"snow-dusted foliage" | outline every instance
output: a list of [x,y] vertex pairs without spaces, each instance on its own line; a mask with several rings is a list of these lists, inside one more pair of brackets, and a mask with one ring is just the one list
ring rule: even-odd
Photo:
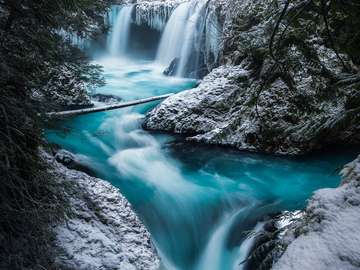
[[48,82],[43,91],[34,91],[33,97],[41,102],[43,100],[47,100],[52,102],[57,105],[64,106],[90,106],[91,102],[90,97],[86,89],[86,83],[82,81],[79,81],[76,75],[71,67],[65,65],[53,68],[49,71],[54,74]]
[[340,187],[333,189],[322,189],[316,192],[307,207],[305,214],[287,234],[284,239],[289,244],[285,252],[273,268],[275,270],[288,270],[297,269],[310,270],[314,269],[321,270],[336,270],[341,269],[352,270],[359,269],[360,263],[360,236],[358,232],[358,227],[360,223],[360,155],[356,160],[345,166],[342,171],[343,181]]

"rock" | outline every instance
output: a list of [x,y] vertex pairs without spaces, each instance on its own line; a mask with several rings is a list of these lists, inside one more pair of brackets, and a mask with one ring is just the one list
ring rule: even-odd
[[[210,1],[211,10],[215,10],[222,23],[221,63],[227,63],[211,71],[197,88],[180,93],[170,97],[148,114],[143,126],[147,129],[172,132],[186,135],[187,140],[210,144],[230,146],[243,150],[291,155],[297,155],[323,149],[331,145],[344,145],[351,146],[360,144],[360,110],[358,106],[358,96],[359,82],[347,85],[334,84],[334,75],[343,73],[343,67],[333,50],[325,46],[326,42],[316,34],[321,30],[316,23],[311,24],[311,31],[304,32],[303,25],[310,21],[308,17],[299,20],[299,25],[289,26],[289,36],[284,36],[292,45],[282,49],[281,61],[288,64],[286,71],[273,70],[278,64],[269,54],[269,42],[274,24],[277,18],[279,6],[269,4],[265,1],[249,1],[222,0],[220,1]],[[301,34],[301,40],[295,40],[291,33]],[[341,55],[345,61],[350,61],[346,55]],[[294,7],[301,2],[295,0]]]
[[315,267],[319,270],[338,269],[359,269],[360,263],[360,237],[358,231],[358,225],[360,221],[360,156],[356,160],[346,165],[342,172],[342,183],[340,187],[333,189],[330,188],[318,190],[310,200],[303,216],[287,232],[283,237],[283,247],[285,251],[272,269],[277,270],[285,270],[300,269],[309,270]]
[[[120,193],[117,189],[107,182],[75,170],[70,170],[54,160],[51,156],[45,154],[45,158],[51,166],[51,172],[56,179],[65,185],[64,192],[69,201],[71,214],[66,223],[57,225],[54,229],[56,235],[55,244],[58,256],[56,262],[60,269],[95,270],[99,269],[110,270],[128,270],[132,269],[145,270],[158,269],[160,264],[159,259],[154,248],[151,243],[150,235],[132,209],[130,204]],[[62,160],[68,161],[69,153],[64,153]],[[60,153],[57,158],[60,159]]]
[[55,157],[56,161],[64,165],[64,166],[68,166],[75,161],[75,157],[71,152],[61,149],[63,150],[59,150],[55,155]]
[[204,78],[209,72],[208,68],[206,67],[204,67],[197,70],[193,71],[189,74],[190,79],[191,78]]
[[252,236],[253,238],[252,244],[247,255],[247,259],[240,265],[239,269],[271,269],[273,261],[277,260],[281,256],[283,251],[282,248],[283,235],[290,229],[293,224],[303,217],[303,212],[299,211],[290,212],[286,210],[285,212],[274,214],[264,217],[264,220],[260,223],[261,225],[260,229],[256,231],[257,233]]
[[91,168],[86,161],[81,159],[80,157],[75,155],[68,151],[66,150],[62,149],[58,151],[57,151],[55,155],[55,160],[60,163],[64,165],[65,167],[83,172],[91,176],[96,176],[96,174]]
[[167,76],[175,76],[176,74],[179,63],[179,58],[174,58],[176,59],[173,59],[168,67],[164,70],[163,74]]
[[[188,140],[210,144],[232,146],[242,150],[256,151],[283,154],[301,154],[325,147],[330,144],[360,144],[360,112],[345,109],[345,95],[341,98],[334,96],[320,101],[317,93],[311,90],[312,80],[305,81],[298,92],[291,91],[283,80],[278,79],[264,89],[258,99],[259,84],[252,83],[251,70],[244,62],[241,66],[224,66],[216,69],[206,77],[197,88],[179,93],[167,99],[147,115],[143,125],[146,129],[166,131],[187,135]],[[357,89],[346,89],[350,93]]]

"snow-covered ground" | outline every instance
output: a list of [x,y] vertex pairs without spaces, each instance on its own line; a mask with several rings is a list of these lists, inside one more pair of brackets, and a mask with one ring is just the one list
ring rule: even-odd
[[286,241],[291,241],[285,252],[274,266],[273,270],[289,270],[293,269],[310,270],[345,270],[360,269],[360,236],[359,232],[360,216],[360,155],[356,160],[348,164],[342,171],[343,181],[341,186],[335,189],[322,189],[317,191],[309,203],[305,215],[294,229],[289,231]]
[[69,267],[80,270],[96,270],[100,269],[107,270],[141,270],[158,269],[160,263],[150,239],[150,235],[146,229],[133,211],[129,203],[120,193],[117,189],[107,182],[78,171],[68,169],[57,162],[51,157],[46,154],[46,158],[53,168],[53,175],[67,186],[65,195],[69,198],[72,215],[66,222],[55,227],[56,239],[56,245],[59,251],[57,262],[61,267]]

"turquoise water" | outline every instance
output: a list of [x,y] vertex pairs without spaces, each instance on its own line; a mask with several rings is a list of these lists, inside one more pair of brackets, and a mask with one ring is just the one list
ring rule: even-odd
[[[94,169],[98,176],[107,180],[120,189],[130,202],[151,233],[153,240],[162,259],[164,269],[199,270],[222,270],[233,269],[245,255],[246,246],[241,246],[248,231],[253,229],[265,215],[285,210],[302,209],[314,190],[325,187],[336,187],[340,179],[335,171],[356,156],[348,153],[337,153],[293,159],[240,152],[232,150],[187,144],[181,138],[157,133],[149,133],[140,128],[145,113],[159,103],[155,102],[150,104],[114,111],[81,116],[58,122],[55,128],[46,131],[47,139],[77,154],[80,160]],[[196,81],[164,77],[158,69],[149,62],[135,62],[124,59],[103,59],[97,62],[104,65],[107,83],[98,93],[119,95],[125,100],[129,100],[185,90],[194,87]]]

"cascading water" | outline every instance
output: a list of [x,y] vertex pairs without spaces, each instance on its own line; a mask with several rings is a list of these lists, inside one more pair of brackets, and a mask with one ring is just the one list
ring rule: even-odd
[[188,2],[179,5],[174,11],[166,25],[158,50],[156,60],[158,63],[164,66],[168,66],[172,61],[180,56],[183,42],[181,42],[181,38],[185,36],[185,30],[189,13],[190,3]]
[[[177,76],[185,76],[186,69],[189,64],[190,60],[191,54],[194,50],[194,46],[201,42],[202,35],[202,31],[204,28],[205,23],[204,13],[206,12],[205,8],[209,0],[201,0],[199,1],[192,1],[190,9],[192,12],[189,16],[187,24],[185,30],[185,34],[184,43],[181,52],[180,56],[180,60],[177,72]],[[195,64],[197,67],[198,58],[198,54],[196,54],[195,59]]]
[[208,71],[207,65],[210,65],[217,61],[219,44],[220,28],[217,17],[209,9],[209,0],[193,0],[190,2],[182,3],[175,9],[168,22],[162,37],[157,56],[157,62],[163,66],[167,66],[175,59],[179,59],[177,67],[176,75],[181,77],[185,76],[192,77],[201,77],[198,71],[205,68]]
[[[59,129],[46,131],[48,140],[84,157],[86,164],[91,164],[98,176],[107,180],[119,188],[130,202],[150,232],[165,270],[232,270],[245,258],[252,241],[245,238],[244,233],[255,228],[258,223],[266,214],[302,208],[312,192],[318,188],[336,186],[340,178],[330,174],[336,168],[353,159],[354,155],[337,155],[307,158],[307,161],[267,156],[189,145],[169,135],[149,133],[141,129],[141,123],[146,112],[157,104],[148,104],[122,110],[85,115],[65,120],[60,124]],[[104,59],[96,59],[95,63],[103,65],[107,85],[98,90],[98,93],[116,95],[125,100],[130,100],[180,91],[194,87],[196,82],[192,80],[165,77],[149,62],[112,56],[126,53],[133,6],[113,7],[110,20],[113,24],[113,30],[109,38],[109,55]],[[164,64],[176,56],[181,57],[183,67],[178,71],[185,74],[195,47],[206,44],[203,48],[214,54],[217,34],[208,34],[218,27],[211,18],[206,1],[193,1],[182,4],[175,10],[164,32],[158,55],[158,61]]]
[[[224,216],[219,225],[214,231],[208,243],[207,244],[203,254],[200,259],[199,264],[197,267],[197,270],[217,270],[222,268],[227,269],[233,268],[234,262],[237,258],[232,258],[232,252],[222,252],[226,249],[227,241],[227,237],[229,234],[230,229],[236,220],[238,216],[254,207],[254,205],[250,205],[239,210],[235,210],[235,213],[227,214]],[[233,253],[237,255],[234,251]]]
[[110,23],[112,26],[112,30],[108,40],[108,50],[111,55],[116,56],[121,56],[125,54],[128,47],[130,31],[131,19],[134,6],[130,5],[131,6],[114,6],[111,11],[110,18]]

